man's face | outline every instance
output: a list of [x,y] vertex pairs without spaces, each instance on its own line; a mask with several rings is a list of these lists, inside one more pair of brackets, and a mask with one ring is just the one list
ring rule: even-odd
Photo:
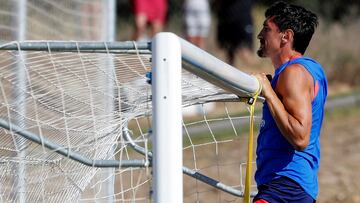
[[269,17],[271,18],[268,18],[264,21],[262,30],[260,32],[257,37],[260,41],[260,46],[257,52],[258,56],[261,57],[270,57],[273,55],[278,53],[280,49],[281,45],[281,39],[283,35],[282,34],[279,30],[278,26],[273,22],[273,17]]

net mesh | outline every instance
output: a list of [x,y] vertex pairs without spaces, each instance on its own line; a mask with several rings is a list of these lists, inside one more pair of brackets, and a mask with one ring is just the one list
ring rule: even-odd
[[105,39],[106,35],[106,18],[107,10],[106,12],[107,1],[99,0],[63,0],[59,1],[45,0],[21,0],[17,1],[9,0],[0,0],[0,37],[2,41],[23,40],[25,39],[30,40],[97,40]]
[[[60,145],[64,148],[83,155],[94,160],[123,160],[146,159],[151,149],[151,86],[147,74],[151,69],[151,54],[141,54],[135,50],[131,54],[113,53],[107,49],[100,53],[91,53],[79,50],[74,52],[56,52],[50,48],[45,51],[25,51],[20,49],[13,51],[0,51],[0,117],[26,130]],[[22,198],[27,202],[89,202],[111,200],[119,202],[151,202],[151,168],[140,168],[136,167],[124,168],[117,167],[111,174],[104,169],[83,165],[41,145],[29,141],[10,131],[1,128],[0,156],[1,168],[0,176],[1,200],[6,201],[17,201]],[[201,173],[224,183],[235,189],[243,191],[246,155],[248,116],[246,104],[238,102],[224,102],[224,100],[233,100],[237,97],[184,70],[182,74],[182,85],[184,116],[183,121],[184,135],[184,166],[196,172]],[[241,202],[241,198],[223,192],[184,174],[184,202],[222,202],[226,201]],[[112,181],[113,193],[104,193],[104,183]],[[130,146],[133,143],[145,150],[144,154],[139,153]],[[123,129],[128,129],[131,140],[125,137]],[[18,46],[17,42],[11,43]]]

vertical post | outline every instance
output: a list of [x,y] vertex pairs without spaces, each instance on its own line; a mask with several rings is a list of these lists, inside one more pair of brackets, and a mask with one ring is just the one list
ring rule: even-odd
[[182,96],[181,89],[181,48],[179,39],[176,35],[169,33],[158,33],[152,41],[152,51],[153,55],[152,62],[152,85],[153,125],[153,160],[154,180],[153,184],[154,194],[154,202],[161,203],[183,203],[183,182],[182,167],[183,163],[182,146],[182,123],[181,100]]
[[26,22],[27,10],[27,0],[19,0],[14,2],[14,6],[15,14],[17,14],[13,22],[13,27],[15,27],[17,28],[14,33],[13,35],[16,40],[21,41],[25,40],[26,36],[27,20]]
[[[19,126],[25,127],[24,119],[26,112],[25,99],[26,101],[26,94],[25,96],[26,88],[25,65],[26,55],[20,52],[16,60],[20,62],[16,64],[16,82],[19,86],[13,90],[13,97],[12,102],[16,108],[15,111],[20,115],[16,117],[21,119],[15,120],[15,124]],[[13,21],[13,27],[17,28],[13,34],[13,38],[18,41],[24,41],[26,38],[27,20],[26,22],[27,10],[27,0],[20,0],[18,1],[14,1],[13,7],[15,11],[16,15]],[[25,180],[26,174],[26,166],[24,162],[20,161],[16,170],[17,175],[15,181],[17,196],[17,202],[22,203],[26,202],[26,185]],[[24,144],[26,140],[22,138],[16,137],[14,139],[14,144],[17,151],[17,155],[21,161],[25,157]],[[11,117],[18,115],[9,115]]]
[[[103,91],[108,95],[106,100],[104,102],[105,111],[110,123],[114,118],[115,105],[113,97],[115,97],[114,88],[114,79],[116,78],[115,74],[113,58],[109,54],[102,65],[104,66],[105,74],[103,82],[104,87]],[[116,0],[107,0],[103,1],[98,1],[102,3],[102,27],[101,40],[105,42],[111,42],[115,41],[116,33],[115,34],[116,22]],[[101,169],[101,173],[99,178],[107,180],[101,185],[101,191],[99,194],[101,197],[100,202],[104,202],[113,203],[115,198],[115,168],[104,168],[106,169]],[[108,159],[113,159],[115,151],[115,146],[116,145],[112,146],[107,155]]]
[[103,37],[103,41],[115,41],[116,37],[116,0],[107,0],[102,3],[104,3],[103,8],[104,8],[102,12],[103,16],[102,18],[103,22],[102,21],[103,34],[102,39]]

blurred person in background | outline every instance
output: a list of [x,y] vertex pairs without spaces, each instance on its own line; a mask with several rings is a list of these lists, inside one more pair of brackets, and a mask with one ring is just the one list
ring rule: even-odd
[[[153,37],[157,33],[162,31],[166,20],[167,8],[167,0],[131,0],[135,21],[135,29],[133,39],[139,41],[145,41]],[[148,24],[150,27],[150,33],[148,36],[147,30]]]
[[253,22],[251,13],[252,7],[252,0],[215,0],[214,5],[216,12],[218,22],[217,27],[217,41],[220,47],[226,51],[227,62],[233,66],[235,62],[235,58],[239,56],[242,61],[246,64],[251,64],[253,61]]
[[208,35],[211,23],[211,18],[209,4],[208,0],[185,0],[184,5],[185,18],[186,34],[186,39],[195,45],[203,49],[205,49],[205,42],[206,38]]
[[257,168],[255,177],[258,187],[258,193],[254,199],[254,203],[280,202],[297,203],[312,203],[316,201],[318,190],[318,172],[320,161],[320,133],[324,116],[324,110],[327,93],[327,79],[322,67],[318,62],[311,58],[303,56],[306,50],[318,24],[318,18],[314,13],[302,7],[282,2],[276,2],[265,11],[265,19],[262,29],[258,35],[260,46],[256,54],[263,58],[267,57],[271,60],[275,73],[270,83],[265,73],[255,74],[262,86],[262,95],[265,99],[259,135],[257,141],[256,160]]
[[[186,33],[186,38],[188,41],[202,49],[206,49],[206,39],[209,33],[210,28],[211,24],[211,19],[210,8],[208,0],[185,0],[184,3],[185,21]],[[202,104],[194,105],[187,107],[183,109],[183,114],[186,116],[202,115],[203,111],[203,108],[205,108],[207,112],[213,111],[215,107],[215,103],[208,103],[206,104]]]

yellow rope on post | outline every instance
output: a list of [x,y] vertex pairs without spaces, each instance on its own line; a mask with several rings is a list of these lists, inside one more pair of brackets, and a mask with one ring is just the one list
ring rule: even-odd
[[259,88],[255,95],[254,94],[253,100],[250,104],[249,102],[250,108],[250,127],[249,131],[248,148],[248,154],[246,168],[245,186],[244,197],[244,202],[246,203],[250,203],[251,184],[252,176],[252,172],[253,152],[253,143],[254,135],[253,137],[254,125],[254,112],[256,101],[261,91],[262,87],[261,88],[261,84],[259,81]]

